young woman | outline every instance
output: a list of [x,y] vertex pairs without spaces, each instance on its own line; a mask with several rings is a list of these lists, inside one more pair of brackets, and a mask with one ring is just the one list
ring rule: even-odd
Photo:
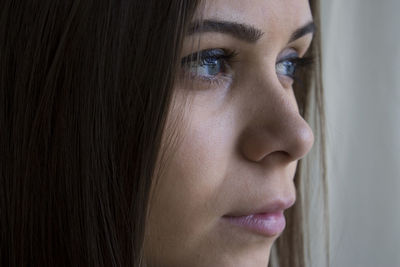
[[303,224],[306,220],[307,175],[300,178],[300,160],[306,156],[317,139],[323,150],[323,135],[319,132],[313,133],[307,122],[322,110],[322,90],[319,84],[318,60],[310,61],[309,56],[318,56],[318,2],[304,0],[272,1],[210,0],[199,1],[171,0],[72,1],[40,0],[17,3],[5,0],[0,4],[0,130],[1,161],[0,200],[0,260],[2,266],[268,266],[310,266]]

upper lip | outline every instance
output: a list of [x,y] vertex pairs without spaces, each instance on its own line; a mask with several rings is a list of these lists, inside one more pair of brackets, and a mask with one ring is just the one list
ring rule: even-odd
[[224,215],[226,217],[235,217],[252,215],[257,214],[262,214],[273,213],[282,212],[287,209],[294,205],[296,198],[295,196],[289,196],[291,197],[287,197],[275,198],[267,203],[253,209],[249,209],[245,211],[242,211],[234,212]]

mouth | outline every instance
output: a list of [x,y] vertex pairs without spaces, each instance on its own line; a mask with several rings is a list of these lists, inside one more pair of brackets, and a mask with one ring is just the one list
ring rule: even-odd
[[282,211],[272,213],[250,214],[252,215],[234,217],[232,216],[224,216],[223,218],[233,225],[248,229],[249,230],[267,237],[273,237],[278,235],[283,232],[286,225],[286,221]]
[[224,215],[222,218],[230,224],[237,227],[248,230],[254,233],[262,235],[268,237],[273,237],[277,236],[282,233],[286,226],[286,221],[284,215],[284,211],[292,206],[295,202],[295,198],[289,198],[284,201],[282,200],[277,200],[259,209],[245,213],[235,213]]

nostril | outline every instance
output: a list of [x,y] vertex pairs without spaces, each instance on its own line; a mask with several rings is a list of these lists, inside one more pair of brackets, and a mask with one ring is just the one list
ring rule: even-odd
[[260,162],[270,154],[280,150],[280,146],[277,139],[273,136],[268,133],[261,130],[257,131],[256,130],[247,131],[242,137],[241,144],[241,151],[245,158],[253,162]]

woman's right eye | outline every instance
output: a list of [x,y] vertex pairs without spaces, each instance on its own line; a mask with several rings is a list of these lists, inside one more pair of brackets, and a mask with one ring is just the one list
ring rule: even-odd
[[181,64],[185,72],[193,78],[207,81],[212,82],[218,82],[220,79],[225,78],[230,75],[232,70],[230,63],[231,59],[237,54],[233,51],[228,51],[224,49],[207,49],[209,50],[204,50],[185,57],[182,59]]

